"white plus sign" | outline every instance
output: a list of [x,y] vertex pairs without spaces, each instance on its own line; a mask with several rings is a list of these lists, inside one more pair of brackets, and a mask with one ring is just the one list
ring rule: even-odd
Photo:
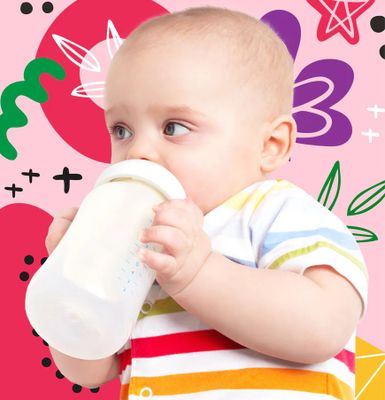
[[367,111],[373,112],[374,114],[374,118],[376,119],[378,118],[378,114],[381,113],[385,112],[385,108],[378,107],[378,105],[376,104],[372,107],[367,107]]
[[374,137],[378,137],[381,135],[377,132],[373,132],[371,128],[369,128],[367,132],[362,132],[360,133],[364,136],[368,136],[369,140],[369,143],[372,143],[372,138]]

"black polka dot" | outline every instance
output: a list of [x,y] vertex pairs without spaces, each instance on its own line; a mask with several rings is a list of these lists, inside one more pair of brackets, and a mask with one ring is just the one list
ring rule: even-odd
[[95,388],[91,388],[90,391],[93,393],[98,393],[100,389],[99,387]]
[[385,58],[385,45],[383,45],[380,49],[380,55],[384,60]]
[[34,261],[34,260],[33,256],[29,255],[26,255],[24,259],[25,264],[28,264],[29,265],[33,263]]
[[29,279],[29,275],[28,272],[23,271],[23,273],[22,271],[19,275],[19,278],[23,281],[27,281]]
[[37,337],[40,335],[35,331],[35,329],[32,330],[32,331],[32,334]]
[[50,345],[44,340],[43,339],[43,344],[46,346]]
[[383,16],[376,16],[371,19],[370,24],[373,31],[379,33],[383,32],[385,29],[385,17]]
[[64,377],[64,376],[58,369],[56,372],[56,377],[59,379],[63,379]]
[[73,392],[78,393],[80,393],[82,389],[82,386],[76,384],[75,383],[72,387]]
[[53,4],[50,2],[44,2],[42,6],[42,10],[46,13],[51,13],[53,10]]
[[43,265],[47,259],[47,257],[43,257],[40,262],[41,265]]
[[45,367],[49,367],[51,365],[52,361],[48,358],[43,358],[42,363],[43,366]]
[[27,2],[23,2],[20,7],[20,11],[24,14],[30,14],[32,12],[33,8],[31,3]]

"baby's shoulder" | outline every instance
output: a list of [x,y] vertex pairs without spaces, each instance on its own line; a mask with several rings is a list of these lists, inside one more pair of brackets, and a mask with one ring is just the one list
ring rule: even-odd
[[270,179],[260,182],[254,187],[249,199],[252,206],[252,210],[250,222],[265,220],[267,227],[274,221],[279,220],[283,223],[298,225],[315,225],[319,224],[323,225],[331,224],[340,226],[344,225],[337,216],[322,204],[314,197],[303,188],[299,186],[295,183],[286,179]]
[[276,179],[267,179],[256,183],[249,188],[249,202],[254,202],[257,207],[257,205],[266,206],[271,208],[276,207],[281,208],[282,203],[288,203],[292,202],[297,204],[302,203],[313,204],[317,209],[320,205],[316,199],[304,189],[299,186],[295,183],[286,179]]

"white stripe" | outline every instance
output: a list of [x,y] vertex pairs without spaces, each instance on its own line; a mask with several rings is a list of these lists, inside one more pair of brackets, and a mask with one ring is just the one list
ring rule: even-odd
[[[157,336],[176,333],[193,332],[203,330],[213,329],[197,318],[195,316],[184,311],[179,311],[179,312],[148,316],[137,321],[132,336],[134,338]],[[356,331],[355,330],[344,348],[354,353],[355,353],[356,347]],[[169,297],[169,295],[159,287],[153,290],[158,290],[158,299],[164,299]],[[128,343],[126,348],[130,348],[130,343]]]
[[149,316],[147,316],[137,321],[132,334],[132,338],[148,337],[155,336],[186,332],[193,332],[202,330],[213,329],[201,321],[185,311],[181,311],[179,312]]
[[[202,392],[198,392],[190,394],[180,394],[168,396],[157,396],[154,393],[151,397],[147,397],[147,399],[156,400],[330,400],[337,399],[333,396],[325,394],[320,394],[296,391],[280,390],[249,390],[243,389],[241,390],[213,390]],[[142,400],[146,398],[130,394],[129,400]]]
[[119,376],[120,381],[122,385],[130,382],[131,370],[131,365],[126,365],[125,369],[122,372]]
[[352,335],[347,343],[343,348],[353,353],[356,353],[356,329],[355,329]]
[[258,354],[248,349],[238,349],[236,350],[219,350],[214,352],[210,351],[179,354],[146,358],[135,358],[132,364],[132,376],[150,377],[153,376],[164,376],[176,374],[203,372],[220,371],[249,368],[283,368],[304,370],[328,373],[332,374],[350,386],[354,388],[355,380],[355,375],[349,370],[347,366],[340,361],[333,358],[322,363],[307,365],[292,363]]

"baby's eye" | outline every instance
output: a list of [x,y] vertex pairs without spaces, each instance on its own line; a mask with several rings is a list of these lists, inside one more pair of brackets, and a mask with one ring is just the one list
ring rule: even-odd
[[128,135],[131,135],[130,131],[126,128],[122,126],[118,125],[116,125],[111,128],[110,133],[111,135],[115,136],[119,139],[124,139],[128,137]]
[[[169,122],[166,126],[165,130],[165,134],[168,136],[181,136],[191,131],[188,128],[181,124],[174,122]],[[169,129],[167,128],[171,126],[178,126],[182,128],[182,129],[177,129],[173,128]],[[185,130],[183,133],[183,128]]]

